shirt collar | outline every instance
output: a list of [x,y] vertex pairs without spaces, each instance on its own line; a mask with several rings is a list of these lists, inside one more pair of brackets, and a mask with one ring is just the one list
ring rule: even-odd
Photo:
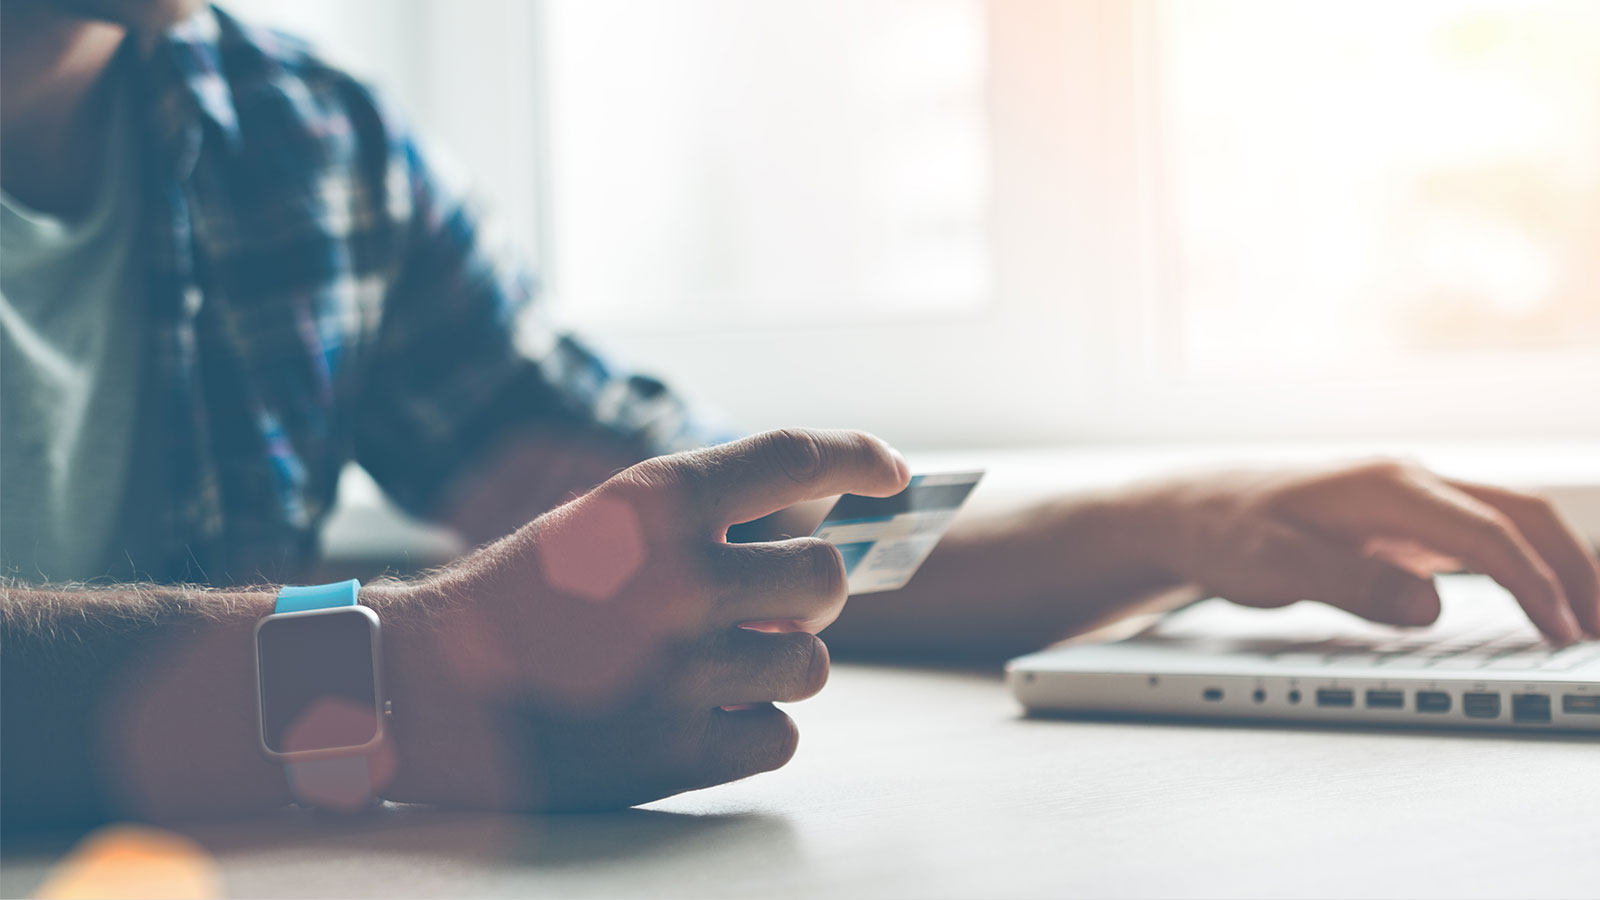
[[148,55],[153,123],[162,142],[174,150],[181,169],[192,167],[194,155],[198,152],[198,119],[209,120],[227,144],[234,145],[240,139],[240,127],[231,89],[223,73],[221,46],[223,26],[215,9],[206,6],[186,20],[170,28],[156,40]]

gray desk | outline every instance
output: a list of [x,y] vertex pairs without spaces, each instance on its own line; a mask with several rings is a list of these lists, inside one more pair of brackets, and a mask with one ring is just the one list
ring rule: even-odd
[[[804,735],[798,759],[777,773],[615,814],[528,818],[397,807],[362,821],[331,826],[297,813],[192,830],[218,857],[233,896],[614,896],[869,897],[1432,896],[1437,897],[1600,896],[1600,743],[1587,738],[1021,719],[995,674],[840,665],[823,696],[792,708]],[[51,848],[6,846],[2,891],[8,898],[32,891],[54,857]]]

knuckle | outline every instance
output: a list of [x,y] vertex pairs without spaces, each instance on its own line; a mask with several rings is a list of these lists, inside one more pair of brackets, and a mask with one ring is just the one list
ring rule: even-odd
[[599,489],[620,496],[633,503],[645,518],[653,520],[659,518],[670,519],[693,505],[695,497],[704,491],[705,464],[695,453],[681,453],[647,459],[633,465],[614,476]]
[[764,449],[776,468],[789,479],[801,483],[808,483],[817,479],[823,472],[826,464],[826,456],[822,443],[816,434],[805,429],[788,428],[769,432],[763,440]]
[[1393,457],[1375,457],[1357,464],[1354,468],[1354,473],[1360,477],[1368,479],[1389,482],[1405,481],[1415,477],[1420,470],[1420,466],[1409,460]]
[[1533,516],[1549,520],[1559,519],[1560,515],[1555,501],[1547,494],[1540,492],[1515,492],[1510,495],[1512,500],[1518,508]]
[[612,478],[612,482],[639,489],[652,490],[676,484],[682,479],[681,460],[675,456],[660,456],[644,460],[631,466]]
[[1486,509],[1473,515],[1467,524],[1470,530],[1480,539],[1504,549],[1513,549],[1516,543],[1514,525],[1508,517],[1494,509]]
[[843,439],[853,454],[874,465],[886,467],[890,470],[896,469],[891,448],[887,442],[867,432],[854,430],[841,432]]

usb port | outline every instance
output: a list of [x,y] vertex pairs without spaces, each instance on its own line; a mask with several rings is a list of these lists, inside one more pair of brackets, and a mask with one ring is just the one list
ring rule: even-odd
[[1354,690],[1342,689],[1318,689],[1316,693],[1316,701],[1318,706],[1337,707],[1352,707],[1354,703]]
[[1500,713],[1501,702],[1500,695],[1496,693],[1468,692],[1463,695],[1463,704],[1465,716],[1473,718],[1497,718]]
[[1404,707],[1404,692],[1396,690],[1368,690],[1365,694],[1365,703],[1368,708],[1376,708],[1399,709]]
[[1549,694],[1514,694],[1512,698],[1512,714],[1515,722],[1547,723],[1551,721],[1551,706]]
[[1224,696],[1223,690],[1219,688],[1208,688],[1203,691],[1203,698],[1208,701],[1221,701]]
[[1589,695],[1567,694],[1562,696],[1562,709],[1564,713],[1573,714],[1581,714],[1600,715],[1600,695]]
[[1441,713],[1448,713],[1451,708],[1451,695],[1445,692],[1435,691],[1419,691],[1416,695],[1416,708],[1418,712]]

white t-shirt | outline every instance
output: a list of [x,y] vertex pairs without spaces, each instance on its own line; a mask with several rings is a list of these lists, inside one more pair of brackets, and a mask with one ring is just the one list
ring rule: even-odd
[[135,441],[144,351],[143,270],[139,243],[141,210],[138,144],[123,79],[113,78],[112,122],[90,212],[71,222],[31,210],[8,195],[0,195],[0,393],[0,571],[27,581],[78,581],[108,575],[107,559],[122,555],[116,548]]

